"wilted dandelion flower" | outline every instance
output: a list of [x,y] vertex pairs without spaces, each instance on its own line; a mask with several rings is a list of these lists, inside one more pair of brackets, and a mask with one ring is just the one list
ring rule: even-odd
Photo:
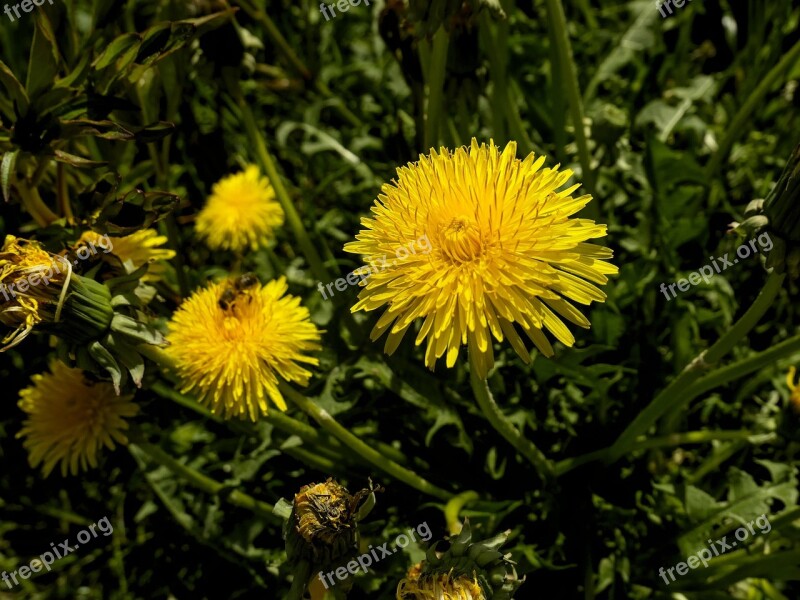
[[25,438],[23,445],[29,451],[29,463],[34,469],[41,463],[44,477],[48,476],[59,461],[62,475],[69,473],[75,475],[81,470],[97,467],[99,452],[103,446],[113,450],[116,443],[126,445],[128,440],[123,432],[129,427],[125,419],[135,416],[139,407],[132,402],[132,396],[117,396],[111,383],[89,381],[82,370],[70,368],[58,361],[53,361],[50,372],[34,375],[32,379],[33,384],[20,392],[19,406],[28,416],[22,429],[16,436]]
[[225,177],[212,187],[212,193],[205,206],[198,215],[195,226],[197,233],[212,250],[231,250],[239,252],[249,249],[253,250],[266,245],[275,229],[284,223],[284,213],[279,203],[275,201],[275,193],[269,181],[260,174],[258,167],[250,164],[242,172]]
[[[364,228],[344,250],[364,255],[368,263],[383,255],[397,257],[367,279],[352,312],[387,307],[371,333],[373,341],[388,331],[385,352],[392,354],[415,319],[423,319],[415,344],[428,340],[424,363],[431,369],[446,352],[446,366],[453,367],[463,343],[474,356],[479,376],[484,378],[494,364],[492,341],[507,338],[521,359],[529,363],[530,356],[514,325],[518,325],[545,356],[553,356],[553,348],[542,330],[546,329],[565,345],[571,346],[575,339],[561,318],[587,329],[591,324],[569,301],[585,305],[607,298],[595,284],[603,284],[618,268],[604,261],[612,257],[612,250],[586,241],[605,236],[607,227],[586,219],[570,218],[591,200],[591,195],[571,196],[578,184],[557,192],[573,173],[543,167],[544,156],[535,160],[532,153],[523,162],[515,157],[516,143],[510,142],[502,152],[492,143],[480,146],[474,138],[471,147],[421,156],[419,162],[398,169],[398,180],[384,186],[372,210],[374,217],[361,219]],[[397,251],[426,234],[433,249],[425,254]]]
[[155,229],[142,229],[129,235],[112,238],[90,231],[84,232],[76,245],[91,243],[102,249],[104,254],[110,254],[119,259],[129,274],[145,264],[149,264],[147,273],[142,277],[140,281],[157,281],[161,279],[166,269],[164,262],[173,258],[176,254],[173,250],[160,247],[167,243],[168,237],[160,235]]
[[167,352],[175,361],[186,392],[192,392],[215,413],[222,413],[225,418],[249,416],[254,422],[259,414],[267,414],[267,397],[282,410],[286,410],[286,404],[278,388],[279,379],[306,385],[311,374],[302,364],[317,365],[319,360],[306,354],[319,349],[320,332],[310,320],[308,309],[300,305],[300,299],[286,294],[288,287],[284,277],[262,286],[257,282],[247,285],[242,284],[243,277],[238,280],[214,284],[196,292],[179,307],[171,320]]
[[476,578],[464,576],[454,577],[447,573],[438,574],[433,576],[420,577],[418,573],[415,579],[413,576],[405,578],[397,588],[397,600],[487,600]]

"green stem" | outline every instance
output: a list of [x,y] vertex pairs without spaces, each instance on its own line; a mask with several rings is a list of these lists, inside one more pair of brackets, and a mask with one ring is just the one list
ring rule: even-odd
[[306,589],[312,570],[312,564],[307,560],[303,559],[295,569],[292,585],[288,594],[285,600],[303,600],[303,595]]
[[667,412],[681,405],[688,388],[701,377],[703,369],[716,363],[736,345],[758,322],[772,304],[780,290],[785,276],[771,273],[759,295],[742,317],[706,351],[699,355],[661,392],[652,401],[621,434],[613,445],[609,453],[608,460],[614,462],[627,452],[636,439],[645,434],[654,423]]
[[470,379],[473,391],[479,406],[487,419],[498,433],[504,438],[522,455],[534,466],[544,481],[550,481],[554,476],[553,464],[546,457],[531,441],[524,437],[510,421],[503,414],[493,398],[486,379],[478,378],[477,369],[474,363],[474,355],[470,353]]
[[452,498],[453,494],[437,487],[412,471],[392,461],[362,441],[339,423],[326,411],[287,384],[282,383],[280,389],[284,395],[294,402],[299,408],[345,445],[374,465],[397,479],[418,490],[442,500],[446,501]]
[[129,447],[132,451],[139,450],[155,462],[165,467],[185,480],[191,485],[209,494],[218,496],[228,501],[232,505],[249,510],[258,515],[266,518],[274,522],[281,522],[274,514],[271,506],[248,495],[238,490],[229,490],[228,486],[213,479],[178,461],[153,444],[138,440],[132,435],[132,441]]
[[688,402],[710,390],[745,376],[762,368],[774,364],[778,359],[800,352],[800,334],[782,342],[766,350],[720,368],[706,375],[687,388],[682,403]]
[[[575,133],[575,138],[578,149],[582,172],[581,176],[589,193],[594,196],[595,191],[594,178],[594,173],[591,168],[588,144],[584,129],[584,119],[581,95],[580,93],[577,72],[573,58],[567,28],[565,15],[560,0],[546,0],[547,9],[551,25],[551,42],[556,46],[561,67],[566,70],[566,76],[563,80],[565,86]],[[597,204],[593,210],[597,210]]]
[[330,281],[331,278],[310,238],[310,237],[278,172],[274,161],[269,152],[266,141],[259,129],[253,112],[242,96],[238,81],[228,78],[229,87],[240,109],[248,136],[255,148],[255,152],[259,162],[273,187],[295,237],[315,277],[322,282]]
[[491,96],[492,130],[494,135],[501,140],[505,138],[505,126],[507,119],[505,113],[508,105],[507,96],[507,47],[508,27],[504,23],[497,25],[498,37],[503,40],[502,47],[498,45],[493,31],[494,27],[493,19],[484,11],[480,19],[480,33],[487,52],[492,83],[492,92]]
[[706,179],[710,181],[715,176],[723,161],[727,156],[734,142],[750,129],[747,125],[754,110],[763,104],[763,100],[781,75],[788,70],[800,55],[800,41],[798,41],[768,73],[761,80],[759,84],[726,127],[724,136],[706,167]]
[[[748,441],[752,443],[769,443],[776,439],[775,433],[757,434],[747,431],[718,431],[702,430],[689,432],[675,433],[653,438],[643,438],[638,440],[629,448],[629,453],[658,448],[706,443],[720,440]],[[610,447],[575,457],[566,459],[558,462],[555,467],[556,476],[560,476],[580,466],[590,462],[603,460],[609,451]]]
[[433,37],[433,46],[430,65],[428,83],[428,101],[426,115],[425,146],[422,150],[426,152],[435,146],[438,142],[438,135],[441,118],[445,76],[449,39],[449,35],[442,26]]

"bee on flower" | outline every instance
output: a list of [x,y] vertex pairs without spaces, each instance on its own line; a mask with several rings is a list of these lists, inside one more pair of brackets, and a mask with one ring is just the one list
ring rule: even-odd
[[229,281],[212,284],[196,292],[178,308],[169,325],[167,353],[174,359],[185,392],[195,392],[201,403],[208,405],[215,414],[222,414],[224,418],[248,418],[255,421],[259,415],[267,414],[267,398],[283,412],[288,407],[278,387],[281,380],[306,385],[312,373],[302,365],[318,365],[319,359],[309,354],[319,350],[321,333],[311,321],[308,309],[300,305],[300,299],[286,294],[288,286],[284,278],[262,285],[249,274]]

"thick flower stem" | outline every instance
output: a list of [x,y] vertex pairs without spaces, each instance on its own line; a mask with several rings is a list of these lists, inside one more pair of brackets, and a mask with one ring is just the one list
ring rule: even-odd
[[433,50],[431,54],[431,63],[428,72],[428,99],[426,115],[425,140],[424,152],[434,147],[439,142],[439,130],[442,119],[442,108],[447,57],[449,41],[449,35],[442,26],[433,37]]
[[228,490],[228,486],[206,476],[192,468],[178,461],[153,444],[137,440],[134,435],[129,448],[132,452],[139,451],[155,462],[167,468],[193,486],[209,494],[219,496],[234,506],[246,509],[275,523],[279,523],[283,521],[274,514],[271,506],[248,495],[238,490]]
[[26,180],[19,180],[15,183],[23,205],[32,217],[40,227],[46,227],[60,218],[53,211],[48,208],[41,198],[37,188],[29,186]]
[[365,443],[340,424],[326,411],[288,385],[281,384],[280,389],[282,393],[313,419],[322,427],[345,445],[374,465],[397,479],[418,490],[444,501],[451,499],[454,495],[434,485],[410,470],[389,459]]
[[554,476],[554,468],[551,462],[531,441],[524,437],[514,425],[504,415],[494,400],[488,385],[488,381],[478,376],[473,354],[470,354],[470,379],[473,391],[478,404],[487,419],[498,433],[503,437],[522,455],[534,466],[544,481],[550,481]]
[[652,402],[646,407],[622,433],[609,451],[607,461],[614,462],[629,451],[635,440],[646,433],[655,422],[669,411],[683,406],[688,390],[703,374],[703,369],[716,363],[736,345],[758,322],[770,307],[780,290],[785,276],[771,273],[758,297],[741,318],[707,350],[703,352],[690,363],[673,382],[654,398]]
[[259,129],[254,115],[249,105],[244,99],[238,82],[230,76],[226,78],[229,89],[241,113],[247,134],[254,147],[257,160],[267,176],[275,191],[276,196],[286,216],[287,221],[315,277],[322,282],[331,281],[330,277],[317,250],[314,246],[276,167],[275,163],[270,153],[265,139]]
[[[594,173],[591,168],[588,144],[584,129],[584,119],[581,94],[580,94],[576,67],[573,59],[564,11],[560,0],[546,0],[547,9],[552,26],[550,31],[551,41],[555,46],[559,57],[561,66],[566,70],[566,78],[562,81],[565,87],[574,128],[574,132],[582,171],[581,175],[587,190],[590,194],[594,195]],[[591,217],[596,216],[597,209],[595,204],[589,204],[587,215]]]

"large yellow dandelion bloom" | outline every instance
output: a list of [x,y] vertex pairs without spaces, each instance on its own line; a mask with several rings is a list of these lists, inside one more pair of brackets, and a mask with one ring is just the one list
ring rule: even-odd
[[142,277],[142,281],[157,281],[161,279],[166,270],[165,261],[172,259],[176,255],[173,250],[159,247],[168,243],[168,237],[160,235],[155,229],[143,229],[126,236],[111,238],[92,231],[87,231],[83,233],[76,246],[91,243],[97,248],[102,250],[103,255],[109,253],[118,258],[129,274],[145,264],[149,264],[147,273]]
[[[607,298],[595,284],[607,284],[607,275],[616,273],[618,268],[604,261],[612,257],[612,250],[586,241],[606,235],[606,227],[587,219],[569,218],[592,200],[590,195],[572,196],[578,185],[559,191],[573,173],[544,167],[544,157],[516,159],[516,144],[511,142],[502,151],[492,143],[480,146],[473,138],[471,148],[458,148],[454,153],[444,148],[398,170],[398,180],[384,186],[372,210],[374,217],[361,219],[364,228],[344,250],[364,255],[374,266],[352,311],[386,308],[371,334],[373,341],[389,330],[384,351],[392,354],[415,319],[424,319],[416,337],[417,346],[427,338],[425,364],[431,369],[446,352],[446,366],[453,367],[462,344],[467,344],[482,379],[494,365],[492,338],[508,341],[523,360],[529,362],[530,356],[514,325],[518,325],[546,357],[554,354],[543,328],[568,347],[575,339],[561,318],[586,329],[591,324],[569,301],[586,305]],[[424,252],[414,247],[414,240],[429,239],[430,248]]]
[[419,576],[419,568],[413,567],[407,577],[400,582],[397,589],[396,596],[397,600],[487,600],[476,578],[471,579],[465,576],[453,577],[449,574],[445,573],[427,576]]
[[317,365],[319,360],[305,354],[319,349],[320,332],[310,320],[308,309],[300,305],[300,299],[286,294],[288,287],[284,277],[265,285],[244,281],[251,276],[245,275],[238,279],[211,285],[195,293],[180,306],[169,325],[170,332],[167,338],[170,344],[166,350],[175,361],[186,392],[195,392],[202,403],[208,405],[215,414],[222,413],[225,418],[234,417],[256,419],[259,414],[267,414],[267,396],[282,410],[286,410],[286,404],[278,388],[279,379],[306,385],[311,374],[302,364]]
[[257,166],[249,165],[242,172],[225,177],[212,187],[212,193],[205,206],[198,215],[195,226],[196,232],[212,250],[231,250],[240,252],[249,248],[255,250],[266,245],[272,235],[273,230],[284,223],[284,213],[279,203],[275,201],[275,193],[269,181],[261,175]]
[[32,380],[33,384],[20,392],[19,406],[28,416],[22,429],[16,436],[25,438],[23,444],[28,451],[30,464],[34,469],[41,463],[44,476],[48,476],[59,461],[62,475],[76,475],[79,471],[97,467],[99,450],[104,446],[113,450],[116,443],[124,445],[128,442],[124,432],[128,427],[126,419],[138,414],[138,406],[131,401],[132,395],[117,396],[111,383],[89,381],[82,370],[71,368],[58,361],[53,361],[49,372],[33,375]]

